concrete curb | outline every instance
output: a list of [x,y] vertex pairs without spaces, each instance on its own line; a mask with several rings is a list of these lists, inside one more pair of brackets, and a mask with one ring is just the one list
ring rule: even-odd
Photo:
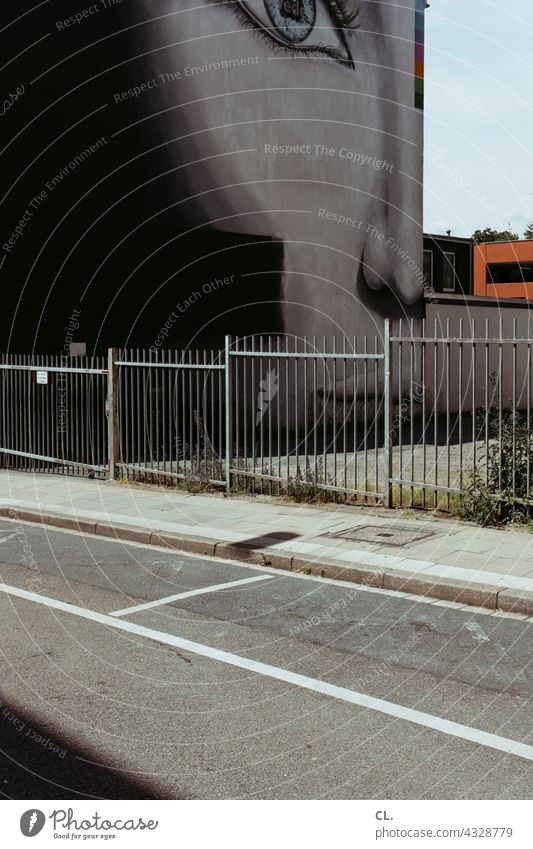
[[[307,558],[278,550],[273,551],[268,546],[255,546],[245,543],[219,542],[213,539],[154,531],[117,523],[106,523],[74,518],[65,514],[45,513],[12,507],[0,507],[0,517],[29,522],[131,542],[150,544],[198,555],[203,554],[242,561],[254,566],[267,566],[288,571],[342,580],[377,588],[396,590],[406,593],[526,616],[533,616],[533,592],[521,591],[485,583],[461,581],[447,578],[443,578],[362,564],[334,563],[331,557],[325,558],[315,557]],[[279,543],[278,539],[272,539],[272,543]]]

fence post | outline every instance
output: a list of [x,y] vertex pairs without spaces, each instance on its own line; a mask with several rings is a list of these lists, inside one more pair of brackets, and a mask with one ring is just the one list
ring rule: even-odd
[[225,472],[226,494],[230,495],[231,485],[232,435],[232,382],[230,350],[233,338],[229,335],[225,335],[225,355],[224,362],[225,368],[224,372],[225,380]]
[[384,452],[383,456],[384,468],[384,506],[387,508],[392,508],[392,444],[393,440],[392,423],[392,400],[391,363],[391,321],[387,318],[384,322],[383,347],[384,353]]
[[119,461],[120,453],[120,431],[119,408],[119,367],[116,363],[119,358],[120,353],[120,349],[111,347],[108,351],[108,384],[106,406],[108,433],[109,480],[115,480],[116,476],[116,466]]

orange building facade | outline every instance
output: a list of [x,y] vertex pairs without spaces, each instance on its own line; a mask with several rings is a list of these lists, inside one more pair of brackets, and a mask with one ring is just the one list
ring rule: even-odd
[[533,300],[533,240],[525,241],[497,242],[474,245],[474,295],[496,297],[500,299],[514,298]]

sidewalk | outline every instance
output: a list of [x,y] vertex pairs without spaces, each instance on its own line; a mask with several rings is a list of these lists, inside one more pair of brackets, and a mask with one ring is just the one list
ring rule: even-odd
[[459,606],[472,605],[526,617],[533,616],[533,534],[525,531],[486,529],[421,513],[336,505],[299,505],[275,499],[240,497],[225,498],[222,494],[194,495],[177,491],[69,477],[6,471],[0,471],[0,515],[79,531],[249,562],[258,565],[281,568],[454,602]]

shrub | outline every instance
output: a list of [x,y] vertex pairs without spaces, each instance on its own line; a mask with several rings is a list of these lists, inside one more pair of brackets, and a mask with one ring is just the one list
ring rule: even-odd
[[503,409],[500,414],[497,408],[492,407],[487,414],[487,426],[490,438],[494,439],[485,456],[479,459],[486,461],[486,470],[484,474],[477,469],[471,474],[459,503],[458,514],[461,518],[476,522],[482,526],[529,522],[533,499],[527,495],[533,469],[533,435],[516,410]]

